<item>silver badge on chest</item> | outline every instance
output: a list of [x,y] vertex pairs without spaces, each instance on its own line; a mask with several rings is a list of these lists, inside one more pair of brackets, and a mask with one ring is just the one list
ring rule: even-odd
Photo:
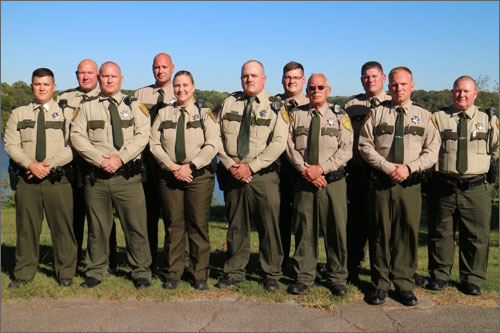
[[53,119],[58,119],[60,117],[58,113],[56,112],[57,113],[53,113],[52,116]]
[[333,120],[335,119],[331,118],[327,120],[327,123],[331,126],[333,126],[335,121]]
[[418,116],[413,116],[411,119],[412,123],[416,124],[420,123],[420,120]]
[[265,117],[266,115],[266,111],[264,110],[262,111],[260,111],[259,114],[260,117]]
[[477,123],[476,125],[476,129],[480,131],[484,130],[485,127],[484,126],[482,123]]
[[121,117],[123,118],[127,118],[129,115],[129,111],[127,110],[122,110],[120,113]]
[[196,121],[200,120],[200,116],[197,114],[193,116],[193,120]]

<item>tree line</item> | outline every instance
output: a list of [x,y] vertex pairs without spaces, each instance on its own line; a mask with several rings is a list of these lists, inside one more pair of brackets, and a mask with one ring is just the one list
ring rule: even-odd
[[[25,105],[33,101],[32,93],[28,84],[22,81],[18,81],[10,85],[4,82],[1,83],[1,134],[3,138],[6,123],[12,110],[20,106]],[[412,100],[430,111],[434,111],[452,104],[452,95],[449,89],[438,91],[415,90],[412,94]],[[205,106],[215,110],[229,94],[228,92],[220,92],[212,90],[200,90],[196,89],[194,94],[196,99],[204,100]],[[481,87],[478,83],[479,93],[475,104],[481,108],[485,109],[492,106],[496,108],[498,115],[499,103],[499,94],[498,90],[492,91],[481,90]],[[354,96],[337,96],[328,98],[328,102],[342,106]],[[129,95],[133,95],[134,90],[123,89],[122,93]],[[54,95],[54,98],[61,92],[57,91]]]

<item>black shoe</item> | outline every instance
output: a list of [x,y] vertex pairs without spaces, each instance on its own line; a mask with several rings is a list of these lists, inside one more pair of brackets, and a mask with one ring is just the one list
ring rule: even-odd
[[163,288],[168,289],[172,289],[170,290],[176,289],[179,283],[179,280],[175,280],[173,279],[167,278],[163,284]]
[[279,289],[279,285],[277,281],[275,279],[271,278],[266,278],[263,280],[263,284],[266,291],[270,292],[274,292]]
[[301,282],[296,282],[291,285],[290,285],[288,289],[288,293],[295,295],[299,295],[305,292],[308,288],[309,287],[305,284]]
[[348,290],[345,285],[337,284],[333,284],[331,287],[331,291],[334,296],[344,296],[347,294]]
[[360,280],[359,279],[359,275],[355,274],[351,274],[353,275],[349,275],[347,279],[347,283],[351,284],[352,285],[358,285]]
[[470,283],[463,283],[462,286],[463,293],[467,294],[468,295],[477,296],[481,295],[481,291],[480,287],[474,284]]
[[414,275],[415,285],[422,288],[426,288],[428,286],[429,282],[430,281],[426,278],[416,273],[414,273]]
[[88,277],[80,286],[80,287],[87,288],[93,288],[100,284],[102,281],[96,279],[92,277]]
[[207,280],[195,280],[194,283],[194,288],[197,290],[208,290],[208,287]]
[[140,289],[149,288],[151,285],[150,281],[146,278],[138,278],[134,280],[134,286],[138,289]]
[[387,292],[387,291],[379,289],[375,289],[374,291],[367,295],[366,300],[369,304],[374,305],[379,305],[384,303],[388,293]]
[[318,266],[315,273],[315,281],[319,281],[322,280],[323,277],[322,276],[320,272],[320,270]]
[[416,297],[412,291],[397,291],[396,294],[397,299],[404,305],[407,306],[414,306],[418,304],[418,301]]
[[111,275],[116,275],[117,269],[117,267],[115,266],[109,266],[108,269],[108,274]]
[[15,279],[11,281],[8,286],[10,288],[17,288],[23,285],[26,285],[27,283],[27,281],[25,280],[19,279]]
[[434,280],[434,279],[430,281],[427,286],[428,289],[433,290],[441,291],[448,287],[448,282],[443,280],[438,279]]
[[60,278],[59,284],[62,286],[68,287],[72,285],[73,283],[73,279],[69,278],[62,278],[61,280]]
[[242,281],[233,279],[233,278],[229,276],[225,276],[221,278],[220,278],[215,286],[218,288],[224,289],[229,287],[229,286],[238,284],[239,283],[244,282]]

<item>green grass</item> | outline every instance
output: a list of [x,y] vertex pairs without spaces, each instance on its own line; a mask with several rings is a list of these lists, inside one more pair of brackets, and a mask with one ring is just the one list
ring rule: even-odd
[[[171,299],[219,298],[228,297],[254,300],[264,303],[284,302],[294,300],[303,305],[328,309],[332,309],[339,306],[344,302],[354,299],[362,299],[364,294],[370,289],[369,262],[365,261],[359,287],[348,285],[349,293],[345,298],[334,297],[323,284],[316,284],[301,296],[293,296],[286,293],[286,287],[294,281],[286,276],[280,280],[280,290],[275,293],[267,293],[259,283],[261,276],[258,260],[258,237],[256,231],[252,230],[251,241],[251,256],[247,271],[247,281],[226,290],[216,289],[214,285],[221,274],[225,258],[227,224],[223,206],[212,207],[210,221],[211,253],[211,266],[208,291],[195,291],[187,281],[182,281],[176,290],[163,290],[159,273],[153,276],[151,288],[144,290],[136,290],[130,278],[130,269],[126,262],[126,252],[123,234],[118,220],[117,226],[118,250],[118,273],[114,276],[108,276],[100,286],[89,290],[78,287],[84,280],[85,266],[79,266],[73,286],[67,288],[59,286],[55,280],[52,270],[53,259],[49,229],[45,221],[40,239],[40,263],[38,272],[32,282],[18,289],[7,288],[15,262],[15,245],[16,241],[14,209],[2,209],[1,240],[1,278],[2,300],[40,298],[92,297],[103,299],[121,301],[131,297],[139,299],[151,299],[159,302]],[[493,211],[487,280],[482,289],[484,294],[479,297],[464,296],[454,286],[441,293],[416,288],[416,295],[434,299],[438,303],[498,306],[499,276],[499,263],[498,202],[493,205]],[[427,231],[424,211],[422,219],[419,241],[419,264],[418,273],[427,276]],[[159,247],[163,249],[164,235],[163,222],[159,223]],[[453,269],[453,280],[458,282],[458,254]],[[323,245],[320,244],[319,263],[325,263],[326,259]],[[162,264],[165,255],[160,251],[157,263]]]

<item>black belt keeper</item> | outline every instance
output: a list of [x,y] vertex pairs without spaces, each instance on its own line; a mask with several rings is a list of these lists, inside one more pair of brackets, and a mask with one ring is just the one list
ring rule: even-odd
[[329,184],[333,182],[337,181],[341,179],[345,176],[345,172],[343,167],[341,167],[336,170],[328,173],[324,175],[325,179],[327,182]]
[[449,187],[460,189],[461,191],[465,191],[472,188],[486,184],[485,175],[481,174],[470,178],[462,179],[446,176],[442,174],[438,174],[437,176],[440,183],[447,185],[448,189]]

